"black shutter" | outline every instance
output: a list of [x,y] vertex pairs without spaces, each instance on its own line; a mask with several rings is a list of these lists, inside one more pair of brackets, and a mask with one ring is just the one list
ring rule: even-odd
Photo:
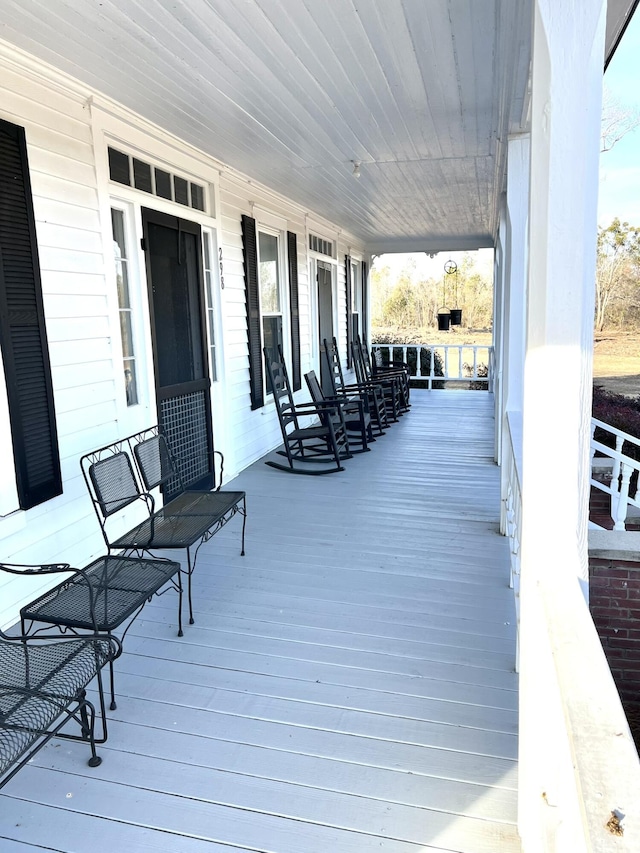
[[292,357],[292,373],[293,391],[301,389],[301,368],[299,312],[298,272],[297,257],[297,235],[293,232],[287,232],[288,269],[289,277],[290,299],[291,333]]
[[353,336],[352,331],[352,291],[351,268],[351,257],[345,254],[345,275],[346,297],[346,314],[347,336],[347,366],[349,369],[352,365],[351,345]]
[[242,228],[244,259],[244,268],[246,288],[247,323],[248,335],[250,386],[251,406],[252,410],[260,408],[264,405],[263,377],[263,367],[261,346],[261,327],[257,257],[257,240],[255,219],[246,215],[242,215]]
[[371,341],[369,340],[368,321],[368,290],[367,267],[366,261],[362,261],[361,276],[362,286],[362,303],[361,307],[362,325],[362,335],[370,347]]
[[7,390],[18,495],[21,509],[28,509],[62,493],[62,487],[48,347],[46,334],[35,226],[24,129],[0,120],[0,318],[1,342]]

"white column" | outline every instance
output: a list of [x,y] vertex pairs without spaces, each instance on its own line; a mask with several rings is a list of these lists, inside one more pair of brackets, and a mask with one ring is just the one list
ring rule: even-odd
[[589,435],[591,397],[599,142],[606,0],[536,0],[535,9],[532,98],[530,234],[524,398],[523,459],[527,504],[524,520],[523,557],[536,573],[553,564],[586,580]]
[[502,457],[502,439],[503,425],[502,414],[504,393],[503,388],[504,343],[505,339],[505,318],[506,274],[507,261],[506,256],[506,199],[503,195],[500,207],[498,236],[494,254],[493,323],[494,365],[494,379],[493,383],[495,422],[494,459],[500,465]]
[[[507,155],[507,183],[505,217],[505,266],[503,343],[501,352],[497,357],[502,359],[502,407],[495,416],[501,420],[503,435],[507,430],[507,412],[518,413],[510,420],[514,429],[522,422],[524,353],[526,340],[525,305],[527,283],[529,182],[530,160],[530,134],[523,134],[509,139]],[[507,457],[513,450],[503,439],[501,458],[501,532],[506,533],[506,501],[508,485],[507,473],[508,469]],[[521,435],[514,437],[513,449],[520,469]]]
[[[590,406],[591,398],[595,257],[599,143],[606,0],[534,0],[528,282],[523,407],[523,514],[520,644],[520,744],[519,823],[525,851],[550,849],[580,851],[592,849],[585,840],[582,815],[569,749],[559,690],[552,648],[546,630],[546,602],[552,601],[558,576],[586,584]],[[570,581],[559,584],[562,590],[575,590]]]
[[525,302],[527,286],[529,181],[530,163],[530,134],[510,138],[508,144],[507,187],[507,256],[505,308],[505,336],[503,377],[505,410],[522,411],[524,359],[526,337],[525,318]]

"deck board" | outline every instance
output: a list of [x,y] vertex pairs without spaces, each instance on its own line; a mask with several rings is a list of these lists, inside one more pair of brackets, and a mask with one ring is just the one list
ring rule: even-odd
[[517,678],[514,672],[515,630],[507,541],[498,534],[499,472],[493,461],[493,421],[491,396],[476,392],[414,392],[412,411],[372,446],[372,451],[349,460],[343,473],[320,478],[292,477],[256,462],[232,484],[248,492],[247,556],[240,558],[238,524],[230,524],[200,550],[194,584],[196,623],[177,638],[175,598],[170,594],[154,600],[133,625],[117,668],[118,709],[110,714],[110,735],[100,768],[88,769],[82,747],[62,741],[49,744],[4,790],[0,805],[0,849],[28,853],[41,849],[70,853],[107,850],[227,853],[248,850],[270,853],[365,853],[376,848],[395,853],[487,853],[520,851],[516,830],[517,764]]

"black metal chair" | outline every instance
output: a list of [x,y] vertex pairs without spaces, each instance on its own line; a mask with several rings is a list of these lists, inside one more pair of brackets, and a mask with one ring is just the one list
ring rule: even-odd
[[[174,502],[170,500],[158,510],[151,489],[165,484],[170,478],[179,483],[179,477],[165,442],[155,427],[106,446],[82,457],[81,467],[106,544],[109,551],[131,551],[141,555],[164,550],[184,550],[187,558],[187,588],[190,624],[194,623],[192,597],[192,578],[200,547],[214,535],[237,513],[243,516],[241,555],[244,554],[244,541],[246,509],[244,492],[179,490]],[[121,518],[122,510],[137,507],[139,522],[130,529],[123,528]],[[181,600],[179,600],[178,617],[178,636],[182,636]],[[138,464],[136,473],[132,461],[132,455]],[[137,445],[143,445],[137,454]]]
[[[104,666],[119,656],[122,648],[116,638],[95,636],[66,638],[46,636],[30,637],[22,635],[10,637],[0,630],[0,789],[52,738],[59,737],[86,742],[90,749],[89,766],[96,767],[102,762],[96,751],[96,744],[107,742],[107,730],[104,695],[101,672]],[[98,688],[102,730],[100,737],[95,736],[96,708],[86,697],[86,688],[95,678]],[[76,735],[60,731],[72,718],[80,725],[80,733]],[[13,566],[25,570],[30,568]]]
[[325,338],[323,342],[328,376],[333,396],[343,397],[352,402],[357,407],[359,400],[365,400],[370,416],[372,425],[376,430],[376,435],[382,436],[389,425],[382,386],[372,383],[345,383],[337,342],[335,336],[330,346]]
[[[348,434],[350,453],[358,453],[369,451],[368,443],[375,441],[371,424],[371,419],[366,398],[349,399],[343,396],[326,397],[323,393],[320,383],[314,371],[305,374],[305,379],[313,402],[317,404],[334,404],[338,406]],[[336,413],[334,417],[334,427],[338,425],[339,417]]]
[[[346,428],[339,407],[335,404],[295,403],[290,385],[282,352],[276,358],[270,348],[264,347],[264,354],[267,373],[283,438],[284,449],[277,452],[288,459],[288,466],[268,459],[266,464],[277,469],[296,474],[319,475],[343,471],[342,461],[351,457]],[[314,422],[305,426],[301,425],[301,418],[314,418]],[[307,463],[320,464],[322,468],[307,467]]]

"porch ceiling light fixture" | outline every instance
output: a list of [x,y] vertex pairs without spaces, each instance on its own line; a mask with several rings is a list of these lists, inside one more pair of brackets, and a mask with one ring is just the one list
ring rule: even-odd
[[353,165],[353,169],[352,173],[354,178],[358,179],[361,177],[361,173],[360,169],[361,165],[360,161],[353,160],[355,161],[351,161]]

